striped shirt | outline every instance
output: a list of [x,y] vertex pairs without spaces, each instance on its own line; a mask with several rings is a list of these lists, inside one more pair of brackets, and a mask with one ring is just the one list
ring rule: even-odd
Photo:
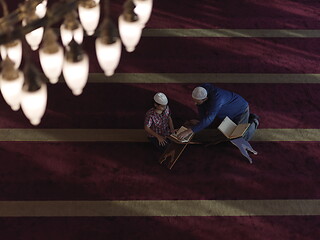
[[[156,113],[154,108],[149,109],[145,116],[145,120],[144,125],[152,129],[153,131],[162,136],[166,136],[170,135],[169,120],[171,114],[170,111],[169,106],[167,106],[165,110],[160,114]],[[152,135],[148,134],[148,137],[153,137]]]

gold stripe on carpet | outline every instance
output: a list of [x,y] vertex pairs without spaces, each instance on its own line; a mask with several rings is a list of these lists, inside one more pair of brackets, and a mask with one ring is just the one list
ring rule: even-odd
[[[181,83],[204,83],[208,82],[213,83],[320,83],[320,74],[271,74],[239,73],[117,73],[110,77],[106,77],[103,73],[90,73],[88,80],[89,83]],[[60,78],[60,82],[63,82],[62,78]]]
[[239,37],[246,38],[250,37],[267,38],[320,38],[320,30],[306,30],[284,29],[144,29],[142,33],[142,37]]
[[119,216],[212,216],[290,216],[313,215],[320,215],[320,200],[133,200],[131,201],[128,200],[124,201],[0,201],[0,216],[4,217],[94,217]]
[[[147,142],[145,131],[142,129],[0,129],[0,141],[5,141],[20,142],[18,141],[29,142],[41,141],[48,142]],[[252,141],[320,141],[320,129],[258,129]],[[217,130],[205,130],[201,133],[204,135],[204,139],[210,139],[210,135]]]

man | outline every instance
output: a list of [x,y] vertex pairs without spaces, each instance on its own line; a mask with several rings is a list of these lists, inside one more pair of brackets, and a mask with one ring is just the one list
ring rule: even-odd
[[144,128],[148,135],[148,138],[151,143],[156,146],[156,148],[162,152],[164,152],[169,142],[169,141],[166,137],[174,132],[174,127],[173,122],[171,117],[171,113],[168,104],[168,99],[164,93],[159,92],[154,95],[154,99],[153,108],[149,109],[146,114],[145,119]]
[[195,104],[197,105],[200,118],[200,121],[193,126],[187,130],[179,134],[178,137],[181,139],[187,136],[191,133],[196,133],[206,128],[211,125],[216,118],[223,120],[227,116],[234,122],[237,124],[244,123],[251,123],[249,127],[244,136],[244,139],[249,140],[251,139],[253,135],[259,124],[259,117],[254,114],[249,114],[249,105],[247,101],[239,95],[235,93],[225,90],[216,87],[211,84],[207,83],[195,88],[192,93],[192,97]]

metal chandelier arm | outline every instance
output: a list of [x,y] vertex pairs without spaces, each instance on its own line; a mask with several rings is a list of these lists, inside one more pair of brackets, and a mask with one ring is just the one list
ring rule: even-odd
[[[0,44],[5,44],[17,39],[21,39],[28,33],[40,27],[49,26],[57,22],[63,18],[67,14],[72,10],[77,8],[79,3],[84,0],[66,0],[68,1],[54,3],[50,9],[48,8],[47,14],[42,18],[33,21],[25,26],[23,26],[19,23],[26,17],[27,9],[31,7],[35,7],[44,0],[30,0],[20,5],[15,11],[14,11],[0,18]],[[4,0],[0,0],[4,13],[8,10]]]

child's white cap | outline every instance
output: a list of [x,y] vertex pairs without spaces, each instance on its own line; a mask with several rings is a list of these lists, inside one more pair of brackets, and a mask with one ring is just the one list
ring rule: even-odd
[[168,104],[168,100],[165,94],[160,92],[159,92],[155,94],[154,97],[154,101],[159,104],[162,105],[166,105]]

